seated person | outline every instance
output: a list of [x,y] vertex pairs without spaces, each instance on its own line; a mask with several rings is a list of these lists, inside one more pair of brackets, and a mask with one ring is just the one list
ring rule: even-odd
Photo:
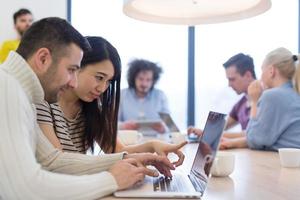
[[117,50],[107,41],[100,37],[86,37],[92,48],[92,50],[84,54],[78,76],[79,85],[75,88],[65,88],[60,94],[58,102],[50,105],[46,102],[42,104],[37,105],[37,117],[39,124],[45,135],[56,148],[69,152],[84,153],[90,148],[93,153],[95,143],[97,143],[105,153],[121,152],[125,151],[129,153],[151,152],[155,152],[160,155],[166,155],[170,152],[175,152],[180,159],[174,163],[178,166],[182,164],[184,157],[183,153],[179,150],[186,142],[176,145],[153,140],[142,144],[136,145],[125,146],[117,138],[117,122],[120,89],[121,63]]
[[[235,104],[231,110],[228,118],[226,123],[225,130],[226,131],[223,135],[223,138],[234,138],[246,136],[244,132],[246,128],[249,121],[250,109],[250,104],[248,98],[247,90],[249,85],[256,79],[256,75],[254,69],[253,58],[248,55],[242,54],[244,53],[240,53],[233,56],[226,61],[223,65],[225,69],[227,80],[228,78],[228,84],[238,95],[243,94],[242,98]],[[231,128],[239,124],[240,124],[242,130],[239,132],[227,132]],[[193,127],[189,127],[188,133],[196,133],[201,134],[202,130],[196,129]]]
[[[256,81],[251,84],[248,89],[248,94],[251,100],[251,105],[250,120],[246,132],[246,136],[244,137],[232,139],[226,139],[221,142],[221,149],[250,147],[248,148],[263,150],[277,150],[280,148],[300,148],[300,103],[299,88],[300,84],[299,79],[300,74],[299,63],[296,68],[295,62],[300,58],[297,56],[293,56],[291,52],[284,48],[279,48],[272,51],[266,56],[262,66],[262,72],[261,81]],[[293,89],[293,77],[295,77]],[[265,89],[263,92],[262,84]]]
[[[129,130],[135,130],[139,129],[139,125],[134,121],[139,120],[160,120],[159,112],[169,113],[168,103],[166,96],[163,91],[155,88],[155,85],[159,79],[161,74],[162,70],[157,64],[146,60],[140,59],[136,59],[129,63],[129,67],[127,75],[127,79],[129,87],[121,91],[121,96],[119,114],[119,121],[121,122],[119,126],[120,129]],[[155,123],[152,127],[156,132],[163,133],[167,131],[163,123]]]
[[11,40],[4,41],[0,49],[0,63],[4,62],[8,55],[10,51],[15,51],[19,45],[20,41],[20,39],[28,28],[30,27],[33,21],[33,17],[31,12],[27,9],[25,9],[23,8],[14,13],[13,18],[14,23],[14,27],[17,32],[18,36],[18,38]]
[[24,34],[17,50],[10,52],[8,57],[0,67],[0,109],[3,116],[0,121],[1,138],[0,143],[0,199],[98,199],[119,190],[126,189],[143,180],[145,175],[158,176],[157,172],[147,168],[145,165],[153,165],[164,174],[168,176],[174,167],[166,157],[148,153],[131,154],[119,153],[94,156],[83,155],[77,153],[63,152],[55,148],[43,134],[36,121],[36,111],[34,104],[42,103],[44,99],[51,103],[57,102],[58,94],[68,87],[75,87],[77,83],[77,74],[84,51],[90,50],[90,46],[87,40],[65,20],[54,17],[48,17],[35,22]]

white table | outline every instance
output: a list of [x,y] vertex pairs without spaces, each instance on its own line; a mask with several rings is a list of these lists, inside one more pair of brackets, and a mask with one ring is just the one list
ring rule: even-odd
[[[248,200],[300,200],[300,168],[281,168],[279,160],[279,156],[277,152],[255,151],[247,149],[238,149],[229,151],[236,155],[235,170],[229,177],[211,177],[207,188],[202,199],[215,200]],[[197,144],[187,144],[183,150],[186,155],[186,159],[182,168],[189,170],[197,149]],[[109,196],[103,199],[111,200],[114,199],[119,199],[112,196]],[[125,200],[127,198],[121,198]]]

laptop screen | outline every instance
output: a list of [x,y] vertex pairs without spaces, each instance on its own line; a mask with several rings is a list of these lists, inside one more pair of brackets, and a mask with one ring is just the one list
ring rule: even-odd
[[202,137],[199,144],[195,158],[191,169],[190,176],[192,182],[194,178],[194,180],[202,186],[200,187],[202,191],[198,191],[203,193],[206,187],[208,178],[210,173],[210,170],[218,148],[219,142],[221,138],[225,124],[225,114],[210,111],[204,128]]

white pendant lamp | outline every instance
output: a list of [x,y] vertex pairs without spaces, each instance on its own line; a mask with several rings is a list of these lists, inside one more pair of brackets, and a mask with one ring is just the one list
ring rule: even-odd
[[202,24],[218,23],[249,18],[263,13],[271,7],[271,0],[124,0],[123,5],[123,11],[126,15],[135,19],[149,22],[167,24],[193,25]]

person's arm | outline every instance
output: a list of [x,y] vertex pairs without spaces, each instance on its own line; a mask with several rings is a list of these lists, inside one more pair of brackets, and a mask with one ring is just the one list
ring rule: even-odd
[[[223,135],[224,138],[237,138],[244,137],[246,133],[243,131],[239,132],[224,132]],[[198,137],[202,136],[203,132],[203,130],[193,127],[189,127],[188,130],[188,135],[193,134],[197,135]]]
[[[68,165],[77,165],[75,162],[71,164],[69,160],[65,163],[58,161],[61,159],[69,159],[66,157],[70,156],[72,157],[75,155],[66,153],[64,154],[57,154],[60,156],[53,158],[54,160],[53,162],[50,157],[46,157],[46,159],[40,158],[43,166],[44,167],[52,171],[56,171],[58,167],[61,172],[70,174],[93,173],[103,171],[108,169],[108,167],[118,160],[120,160],[122,156],[118,155],[119,154],[114,155],[104,156],[105,155],[100,156],[101,161],[100,160],[96,161],[94,157],[90,158],[86,157],[83,159],[91,159],[91,166],[87,167],[90,169],[81,169],[82,170],[87,171],[85,172],[80,171],[80,166],[75,167],[71,169],[68,169]],[[43,136],[40,136],[39,138],[43,145],[42,147],[48,147],[48,142],[49,142],[56,148],[61,150],[62,148],[60,142],[57,137],[53,128],[54,124],[50,109],[51,109],[50,105],[46,101],[42,104],[36,104],[37,114],[37,120],[41,129],[42,129]],[[83,168],[86,168],[86,165],[82,165]],[[87,163],[87,160],[83,161]],[[101,165],[100,162],[104,162]],[[72,170],[78,170],[77,172]],[[47,141],[45,141],[45,136]],[[108,160],[111,158],[113,160]],[[55,168],[55,165],[59,165],[57,166]],[[78,155],[75,156],[78,157]]]
[[60,150],[63,150],[62,146],[57,136],[56,136],[55,132],[53,128],[53,126],[47,124],[39,123],[39,127],[40,127],[43,133],[52,145],[56,148]]
[[236,121],[233,117],[229,116],[226,123],[225,130],[227,130],[235,126],[236,124],[237,126],[238,121],[237,123],[237,119]]
[[[57,171],[63,171],[58,168],[65,168],[62,166],[74,162],[82,162],[78,166],[81,170],[82,174],[86,174],[89,170],[89,158],[85,163],[85,159],[79,159],[83,157],[69,156],[67,160],[59,159],[61,153],[57,150],[44,138],[44,142],[40,143],[40,139],[35,137],[44,136],[40,132],[36,134],[38,126],[35,120],[35,113],[32,108],[19,84],[2,74],[0,74],[0,108],[2,117],[0,121],[1,138],[0,143],[0,194],[2,199],[95,199],[109,194],[118,189],[116,181],[111,173],[105,172],[89,175],[75,176],[52,173],[45,170],[37,161],[35,157],[35,147],[39,158],[43,156],[44,159],[51,160],[55,163],[55,157],[61,162],[60,167],[57,164]],[[87,165],[84,171],[83,165]],[[64,169],[73,168],[70,166]],[[36,140],[38,143],[36,148]],[[46,146],[42,146],[45,142]],[[100,166],[102,165],[99,159]]]
[[112,165],[116,163],[117,161],[122,160],[124,153],[108,154],[97,156],[90,156],[82,154],[77,153],[73,153],[63,152],[59,150],[54,148],[53,146],[45,136],[39,128],[38,130],[38,136],[37,151],[36,153],[38,162],[41,164],[44,169],[55,172],[78,175],[98,173],[109,169]]
[[133,145],[125,145],[118,139],[117,138],[116,152],[123,152],[125,151],[129,153],[143,153],[145,152],[156,153],[159,155],[167,156],[171,152],[176,154],[178,156],[178,160],[173,163],[177,166],[181,165],[183,163],[185,155],[179,150],[188,142],[183,142],[179,144],[171,144],[167,143],[157,140],[153,140],[145,142],[145,143]]
[[261,81],[257,80],[254,80],[248,87],[248,93],[250,100],[251,98],[251,103],[250,118],[255,118],[257,114],[257,107],[258,101],[262,94],[263,90]]
[[118,137],[117,136],[116,150],[114,151],[118,152],[122,152],[125,151],[129,153],[135,153],[148,152],[153,153],[154,151],[151,145],[150,146],[150,142],[142,143],[144,144],[132,145],[124,145]]
[[234,105],[229,113],[228,118],[226,122],[225,129],[223,130],[227,130],[237,125],[238,123],[238,114],[241,102],[245,97],[243,97]]
[[50,105],[46,102],[42,103],[44,104],[38,104],[36,105],[37,115],[37,120],[40,127],[43,133],[53,146],[58,149],[62,150],[62,146],[57,136],[56,135],[54,128],[53,129],[54,123],[53,118],[51,114],[51,109]]
[[218,147],[222,150],[226,149],[239,148],[246,148],[248,147],[247,143],[246,136],[242,136],[244,137],[234,138],[222,138],[220,143],[220,147]]
[[256,118],[257,112],[257,102],[251,102],[250,117],[251,118]]
[[223,137],[228,138],[236,138],[245,137],[246,135],[244,131],[240,131],[242,132],[225,132],[223,133]]

